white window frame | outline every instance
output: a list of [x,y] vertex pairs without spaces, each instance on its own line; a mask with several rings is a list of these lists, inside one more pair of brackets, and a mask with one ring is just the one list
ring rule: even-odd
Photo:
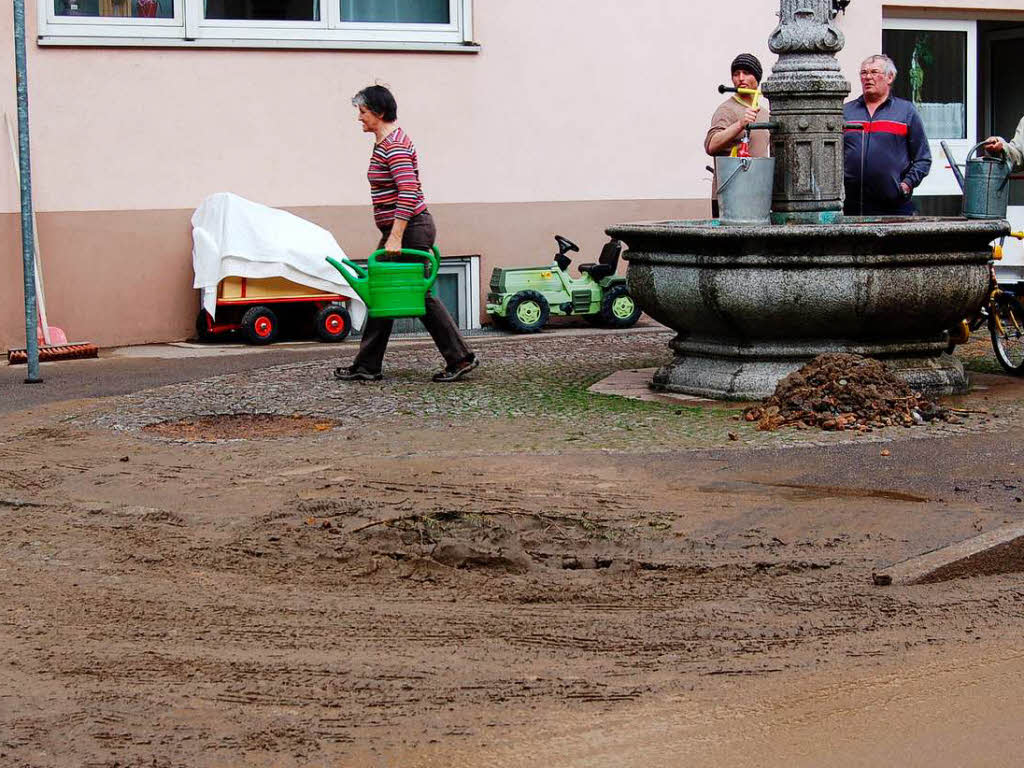
[[38,6],[40,35],[96,37],[106,38],[123,36],[163,39],[183,38],[185,29],[184,18],[184,0],[173,0],[174,14],[172,18],[88,17],[58,15],[55,11],[55,0],[37,0]]
[[[965,105],[966,139],[945,139],[957,161],[963,163],[969,150],[977,143],[977,114],[978,102],[977,85],[978,45],[977,22],[973,20],[949,20],[894,18],[883,19],[882,30],[950,31],[966,33],[966,101]],[[940,143],[943,139],[928,140],[932,156],[932,170],[915,191],[915,195],[962,195],[961,190],[942,150]]]
[[481,328],[480,315],[480,271],[479,256],[474,255],[460,257],[444,258],[440,261],[439,274],[456,274],[458,282],[458,290],[460,297],[458,312],[458,317],[454,318],[459,328],[472,330]]
[[204,0],[173,0],[175,13],[173,19],[105,18],[56,15],[53,0],[38,0],[39,45],[61,45],[304,48],[449,50],[474,53],[479,47],[472,41],[472,0],[448,0],[450,22],[446,24],[342,22],[340,0],[320,0],[321,19],[317,21],[214,20],[203,17]]

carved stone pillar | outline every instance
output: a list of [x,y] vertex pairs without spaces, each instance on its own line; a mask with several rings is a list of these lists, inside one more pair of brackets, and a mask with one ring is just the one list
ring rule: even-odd
[[772,150],[776,160],[772,219],[777,223],[834,221],[841,216],[844,193],[843,164],[843,103],[851,90],[834,55],[844,47],[844,36],[832,25],[835,15],[832,0],[781,0],[780,23],[769,39],[769,48],[780,56],[761,88],[770,101],[771,119],[778,125],[772,132]]

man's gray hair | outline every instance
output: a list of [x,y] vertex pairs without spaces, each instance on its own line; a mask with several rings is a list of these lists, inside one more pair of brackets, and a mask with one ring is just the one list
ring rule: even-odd
[[895,78],[898,70],[895,64],[891,58],[884,54],[875,54],[868,57],[862,62],[861,66],[870,62],[879,62],[883,64],[883,71],[886,76],[890,75]]

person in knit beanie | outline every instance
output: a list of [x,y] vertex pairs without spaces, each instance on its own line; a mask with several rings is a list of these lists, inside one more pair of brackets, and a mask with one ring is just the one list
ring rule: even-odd
[[[704,146],[706,153],[711,156],[728,156],[741,141],[747,126],[756,122],[768,122],[771,116],[763,99],[755,106],[753,96],[746,94],[733,93],[716,109],[706,136]],[[731,62],[731,78],[733,87],[754,90],[758,90],[763,71],[760,61],[751,53],[740,53]],[[768,157],[770,153],[769,134],[767,130],[760,129],[750,132],[750,156],[755,157]],[[712,193],[712,216],[717,218],[717,178]]]
[[738,70],[742,70],[754,76],[756,83],[759,84],[762,78],[763,70],[760,62],[753,54],[745,53],[741,53],[736,56],[732,62],[731,67],[731,72],[735,72]]

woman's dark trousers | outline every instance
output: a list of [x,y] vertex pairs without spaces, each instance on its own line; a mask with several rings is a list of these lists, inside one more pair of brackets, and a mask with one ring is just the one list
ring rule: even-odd
[[[445,361],[448,369],[453,369],[472,355],[450,314],[442,302],[428,293],[425,298],[425,315],[420,318]],[[359,351],[352,365],[353,369],[374,373],[381,373],[385,353],[393,327],[393,318],[368,318],[364,327]],[[425,211],[411,218],[402,238],[402,247],[427,251],[433,246],[436,238],[436,228],[430,212]],[[391,231],[384,229],[377,249],[382,249]]]

